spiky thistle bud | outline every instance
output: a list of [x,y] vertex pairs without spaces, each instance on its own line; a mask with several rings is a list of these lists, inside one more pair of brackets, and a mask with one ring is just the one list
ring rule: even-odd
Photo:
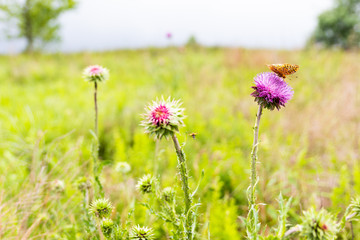
[[108,69],[98,65],[94,65],[86,67],[83,73],[83,77],[86,81],[91,82],[103,82],[107,81],[109,77],[109,73]]
[[334,240],[340,230],[339,225],[337,222],[335,217],[324,209],[322,209],[317,213],[313,207],[308,211],[304,212],[303,220],[302,225],[301,223],[302,228],[300,236],[305,239],[318,240]]
[[105,237],[109,238],[110,237],[113,230],[114,224],[115,223],[111,220],[112,219],[106,218],[101,221],[100,225],[102,232],[103,233]]
[[356,221],[360,220],[360,197],[359,197],[352,199],[351,203],[348,208],[349,209],[349,213],[347,215],[346,220],[349,221]]
[[82,177],[78,178],[75,182],[75,184],[80,191],[84,191],[90,189],[91,187],[91,182],[85,177]]
[[137,182],[136,188],[143,194],[149,193],[153,192],[153,191],[155,187],[155,183],[156,179],[149,174],[148,174],[139,179],[138,184]]
[[131,239],[140,240],[150,240],[154,239],[153,230],[151,228],[145,227],[141,227],[138,225],[133,227],[131,233]]
[[142,116],[144,116],[144,120],[142,121],[141,125],[145,127],[145,132],[151,135],[155,135],[155,138],[160,139],[164,137],[169,138],[175,133],[179,131],[180,126],[183,126],[183,119],[185,118],[184,113],[184,109],[179,107],[183,104],[178,100],[173,100],[169,97],[166,101],[163,97],[161,100],[152,101],[154,102],[146,108],[146,113]]
[[97,217],[101,219],[110,217],[113,207],[111,203],[110,203],[108,199],[102,198],[103,199],[98,199],[93,202],[90,206],[90,213],[94,214]]
[[175,193],[176,193],[174,189],[170,187],[167,187],[163,189],[161,194],[162,200],[163,198],[166,202],[171,203],[173,202],[175,197]]
[[116,165],[115,170],[118,172],[123,173],[127,173],[131,171],[131,166],[126,162],[118,162]]

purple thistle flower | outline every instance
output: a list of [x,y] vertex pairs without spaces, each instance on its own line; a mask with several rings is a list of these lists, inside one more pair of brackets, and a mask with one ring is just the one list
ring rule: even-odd
[[270,110],[274,110],[276,107],[278,110],[282,107],[285,107],[285,105],[292,97],[294,93],[291,87],[281,78],[277,74],[270,72],[265,72],[257,75],[254,79],[256,86],[251,86],[255,91],[250,95],[255,97],[255,101],[260,105]]

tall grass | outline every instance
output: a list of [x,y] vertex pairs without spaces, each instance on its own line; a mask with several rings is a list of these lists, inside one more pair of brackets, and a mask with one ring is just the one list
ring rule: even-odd
[[[237,49],[171,49],[154,49],[94,53],[41,55],[31,56],[0,56],[0,80],[2,84],[0,91],[0,135],[2,140],[0,147],[0,239],[82,239],[86,237],[81,226],[83,195],[77,188],[77,179],[85,176],[91,178],[91,136],[88,130],[93,128],[93,117],[92,89],[80,78],[83,67],[98,62],[111,70],[112,80],[101,86],[99,94],[99,128],[100,144],[99,157],[105,165],[100,180],[104,183],[104,190],[116,209],[114,218],[126,219],[130,209],[135,208],[133,217],[138,224],[152,226],[158,239],[167,239],[167,228],[134,200],[141,198],[135,189],[136,179],[154,169],[154,163],[159,164],[157,170],[162,186],[175,186],[179,193],[181,189],[175,178],[177,161],[171,145],[166,141],[159,142],[154,156],[156,144],[144,134],[139,124],[144,104],[160,95],[183,99],[188,117],[185,121],[186,126],[179,138],[187,155],[190,174],[190,187],[195,187],[201,176],[201,169],[207,170],[197,195],[202,200],[199,231],[206,240],[211,229],[211,239],[243,239],[245,228],[237,216],[245,216],[247,211],[246,189],[249,184],[249,161],[252,142],[252,128],[257,106],[249,95],[253,91],[249,88],[256,73],[266,71],[265,63],[288,62],[300,64],[299,73],[290,80],[296,94],[286,109],[273,114],[263,113],[259,153],[261,157],[258,172],[261,177],[258,183],[258,201],[268,203],[259,210],[262,224],[271,227],[276,224],[278,204],[276,199],[280,191],[287,197],[293,196],[293,209],[290,213],[289,222],[296,224],[303,209],[324,207],[338,212],[341,217],[352,196],[360,193],[360,175],[359,152],[360,121],[358,112],[360,108],[360,77],[359,54],[334,51],[268,51]],[[116,163],[125,161],[131,165],[131,172],[124,174],[115,171]],[[186,133],[198,132],[194,140]],[[354,223],[355,233],[360,231],[359,224]],[[59,180],[64,182],[63,189],[58,186]]]

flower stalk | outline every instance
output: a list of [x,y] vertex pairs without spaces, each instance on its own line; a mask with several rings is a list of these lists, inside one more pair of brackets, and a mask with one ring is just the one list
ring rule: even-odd
[[186,227],[185,225],[186,231],[187,239],[192,239],[192,232],[191,228],[192,224],[192,217],[190,212],[192,201],[192,197],[190,193],[190,190],[188,180],[189,179],[187,166],[186,163],[186,159],[184,151],[183,151],[175,134],[173,134],[172,137],[173,142],[175,147],[178,159],[178,166],[180,174],[182,189],[184,193],[185,209],[184,216],[185,214],[186,223]]
[[257,178],[256,170],[257,154],[258,148],[259,126],[263,108],[261,104],[259,104],[259,106],[254,127],[254,137],[251,155],[251,168],[250,187],[250,196],[249,200],[251,205],[255,204],[256,198],[255,193],[255,189]]
[[[95,120],[94,131],[97,138],[98,136],[98,113],[97,96],[97,83],[95,80],[94,85],[94,104],[95,116]],[[97,150],[98,152],[98,149]]]
[[99,147],[98,124],[98,109],[97,98],[98,82],[105,82],[109,77],[109,71],[105,68],[102,67],[98,65],[94,65],[86,68],[83,73],[83,78],[87,81],[91,83],[92,81],[94,84],[94,110],[95,114],[94,125],[94,134],[95,142],[93,145],[92,150],[93,166],[93,170],[94,180],[97,184],[99,189],[99,193],[102,198],[104,195],[104,193],[102,185],[100,181],[99,176],[101,171],[101,167],[99,161]]
[[[181,212],[181,225],[180,229],[183,229],[182,235],[181,239],[185,239],[192,240],[194,237],[196,217],[196,211],[198,204],[193,204],[192,198],[194,193],[191,193],[189,185],[189,176],[186,161],[185,153],[181,147],[176,135],[179,131],[179,128],[184,125],[183,120],[185,117],[183,113],[184,109],[180,107],[182,103],[178,100],[173,100],[170,98],[166,99],[162,98],[154,102],[146,108],[147,112],[143,115],[144,117],[141,125],[145,127],[145,132],[155,137],[155,139],[159,140],[163,138],[168,139],[172,139],[177,155],[179,176],[180,174],[181,187],[184,194],[184,204],[185,206]],[[175,223],[176,232],[178,232],[178,223]]]
[[185,206],[186,214],[189,210],[192,202],[192,199],[189,192],[190,191],[188,181],[188,170],[187,170],[185,154],[184,153],[180,146],[179,142],[175,134],[173,134],[172,138],[176,151],[178,158],[178,165],[180,173],[182,185],[183,192],[184,192],[185,202]]
[[[251,161],[250,166],[251,170],[250,177],[250,185],[248,189],[248,198],[249,206],[248,215],[245,221],[247,236],[248,239],[255,240],[259,240],[259,233],[261,224],[259,218],[259,208],[256,202],[256,185],[258,180],[256,171],[257,155],[259,140],[259,127],[263,109],[275,110],[274,109],[280,110],[281,107],[285,107],[285,103],[293,97],[293,92],[291,88],[284,80],[274,73],[265,72],[257,75],[254,79],[255,85],[251,87],[255,91],[250,95],[254,97],[254,101],[258,103],[258,111],[256,117],[254,128],[254,137],[251,155]],[[280,229],[279,235],[283,235],[285,231]]]

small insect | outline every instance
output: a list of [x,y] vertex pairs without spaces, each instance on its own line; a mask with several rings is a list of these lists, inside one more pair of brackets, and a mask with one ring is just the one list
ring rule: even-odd
[[190,133],[189,136],[191,136],[194,140],[197,134],[198,136],[198,133]]
[[269,69],[275,73],[280,77],[285,79],[287,74],[288,75],[289,75],[294,73],[298,71],[299,67],[298,65],[292,64],[271,64],[267,65]]

